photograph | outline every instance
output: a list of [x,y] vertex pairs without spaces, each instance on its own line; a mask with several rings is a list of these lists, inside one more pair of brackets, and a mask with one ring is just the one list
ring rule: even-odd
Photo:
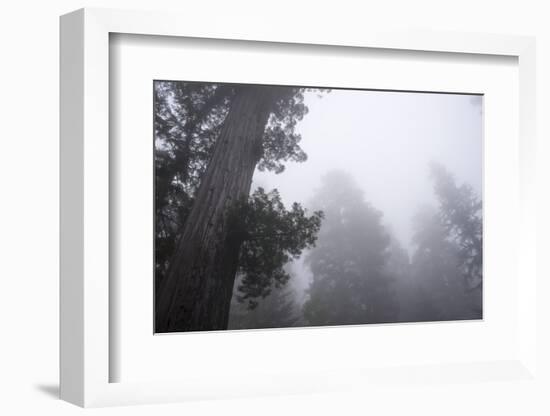
[[483,94],[459,92],[403,91],[314,86],[246,84],[176,80],[153,80],[154,229],[154,333],[159,333],[482,320],[483,316]]

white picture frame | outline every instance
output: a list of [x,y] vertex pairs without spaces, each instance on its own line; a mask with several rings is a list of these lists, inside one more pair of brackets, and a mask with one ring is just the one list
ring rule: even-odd
[[356,385],[394,382],[408,377],[408,369],[382,368],[367,373],[330,370],[330,375],[320,381],[315,374],[281,374],[268,380],[250,382],[238,381],[231,388],[225,387],[229,379],[222,377],[216,382],[202,378],[175,382],[111,383],[109,376],[109,362],[114,359],[109,348],[109,266],[109,171],[110,167],[109,148],[109,33],[271,42],[286,44],[329,45],[336,47],[377,48],[448,53],[503,55],[517,58],[519,67],[519,126],[520,146],[518,155],[520,167],[519,188],[520,218],[518,248],[518,272],[522,276],[517,298],[519,315],[518,356],[506,361],[465,364],[459,366],[449,363],[418,369],[417,377],[428,380],[438,374],[449,380],[480,382],[471,372],[499,372],[519,381],[536,378],[536,294],[535,187],[535,40],[529,37],[483,34],[377,31],[327,33],[321,26],[312,25],[309,31],[290,27],[281,32],[277,26],[249,24],[243,17],[238,33],[234,32],[235,23],[221,19],[208,26],[176,14],[98,9],[83,9],[61,17],[61,217],[60,394],[62,399],[81,406],[99,406],[177,401],[199,398],[230,397],[278,392],[319,392],[341,388],[343,379],[353,380]]

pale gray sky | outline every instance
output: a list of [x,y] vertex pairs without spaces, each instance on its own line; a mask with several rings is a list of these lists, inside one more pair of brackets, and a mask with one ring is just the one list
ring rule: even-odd
[[316,93],[306,93],[305,101],[310,110],[297,127],[302,136],[301,146],[308,155],[306,163],[287,163],[285,171],[278,175],[268,172],[255,171],[254,186],[262,185],[267,189],[278,188],[287,207],[295,201],[306,205],[320,184],[321,177],[327,172],[334,169],[343,169],[351,174],[364,191],[365,199],[384,214],[383,220],[392,230],[403,246],[408,247],[411,239],[411,219],[421,205],[434,204],[432,185],[428,175],[428,165],[430,161],[440,162],[452,172],[460,183],[468,182],[481,197],[482,187],[482,97],[467,95],[366,91],[335,90],[318,98]]

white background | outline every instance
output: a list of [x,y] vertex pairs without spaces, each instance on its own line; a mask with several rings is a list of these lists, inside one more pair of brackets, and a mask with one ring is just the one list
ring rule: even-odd
[[[550,113],[550,30],[544,1],[463,0],[459,2],[421,0],[373,2],[301,2],[293,1],[263,2],[165,1],[55,1],[24,1],[4,3],[0,15],[2,61],[0,67],[2,84],[0,104],[3,143],[0,158],[2,199],[0,221],[2,286],[0,292],[0,314],[2,321],[0,411],[5,414],[71,414],[82,410],[53,398],[57,393],[58,348],[58,15],[85,6],[184,10],[192,19],[208,19],[209,13],[247,14],[256,19],[274,19],[284,25],[302,25],[304,21],[325,26],[330,32],[342,25],[357,27],[358,34],[365,25],[401,27],[428,27],[433,29],[538,35],[538,85],[539,160],[546,159],[546,165],[539,163],[540,190],[547,193],[540,198],[540,213],[550,212],[548,192],[549,123],[543,116]],[[185,404],[93,410],[101,414],[149,414],[156,411],[171,414],[255,414],[301,414],[442,414],[455,415],[500,414],[549,414],[549,404],[546,395],[550,388],[535,390],[530,384],[482,384],[437,385],[377,392],[377,395],[342,392],[321,395],[189,403]],[[540,314],[539,328],[549,328],[550,302],[539,302]],[[540,216],[539,237],[541,245],[549,230],[548,220]],[[542,346],[549,350],[549,331],[541,331]],[[542,281],[538,292],[549,294],[549,282]],[[548,356],[540,355],[541,368],[548,370]],[[540,272],[550,276],[547,264],[541,264]]]

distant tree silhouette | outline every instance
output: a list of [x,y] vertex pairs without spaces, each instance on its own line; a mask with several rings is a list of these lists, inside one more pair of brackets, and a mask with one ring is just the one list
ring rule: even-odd
[[482,230],[481,203],[471,187],[465,184],[458,187],[453,176],[441,165],[433,163],[430,167],[430,175],[434,184],[434,190],[438,205],[437,210],[426,207],[419,211],[414,218],[413,254],[411,264],[411,278],[414,283],[411,287],[413,305],[409,312],[403,319],[413,321],[474,319],[481,317],[482,309],[481,301],[482,279]]
[[442,165],[433,163],[431,167],[431,175],[434,181],[434,190],[439,203],[439,218],[447,233],[449,239],[453,241],[458,245],[462,272],[468,290],[481,290],[482,284],[483,233],[482,224],[482,202],[468,183],[458,186],[454,177]]
[[304,306],[304,316],[311,325],[334,325],[391,322],[396,320],[399,310],[393,286],[394,280],[388,271],[387,264],[389,254],[390,236],[381,223],[382,214],[365,201],[361,190],[346,173],[334,171],[324,176],[321,189],[315,195],[312,205],[323,211],[325,216],[316,247],[309,252],[306,262],[310,266],[313,277],[309,290],[309,299]]
[[406,319],[412,321],[428,321],[466,319],[472,314],[467,305],[467,300],[464,282],[461,276],[458,245],[448,239],[448,235],[440,220],[437,212],[426,207],[415,216],[415,232],[413,240],[414,251],[411,264],[411,274],[416,284],[415,288],[416,302],[413,313]]

